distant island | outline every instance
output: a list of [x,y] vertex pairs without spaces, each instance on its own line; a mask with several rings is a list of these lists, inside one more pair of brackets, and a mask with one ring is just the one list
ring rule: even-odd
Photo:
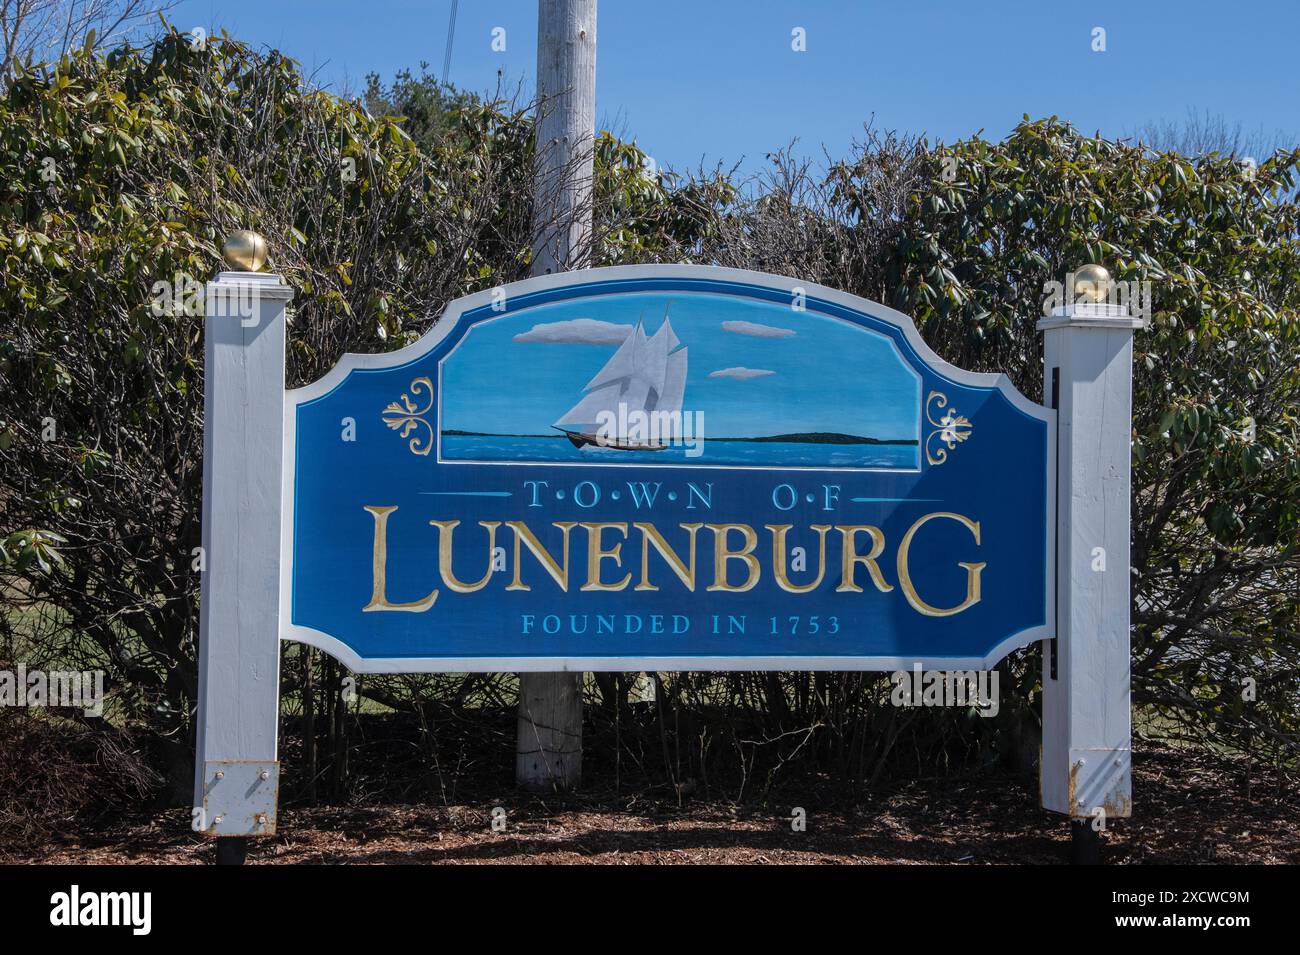
[[[704,437],[705,442],[788,443],[828,444],[835,445],[895,445],[899,446],[918,445],[919,441],[915,439],[884,439],[833,432],[806,432],[757,437],[734,437],[714,438]],[[565,438],[565,434],[503,434],[450,429],[440,432],[445,436],[530,438],[553,439]]]
[[919,441],[915,439],[885,439],[832,432],[807,432],[758,437],[705,438],[706,441],[729,442],[766,442],[853,445],[861,444],[872,445],[918,445]]

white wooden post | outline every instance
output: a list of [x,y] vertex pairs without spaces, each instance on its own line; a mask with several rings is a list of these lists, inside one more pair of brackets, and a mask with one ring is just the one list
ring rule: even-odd
[[[588,266],[591,252],[595,100],[596,0],[539,0],[537,84],[540,97],[534,199],[534,276]],[[583,673],[529,673],[521,673],[517,730],[516,777],[519,786],[536,791],[576,788],[581,777]]]
[[285,311],[294,291],[277,275],[248,272],[222,272],[206,286],[204,463],[202,537],[205,567],[202,575],[196,751],[195,827],[210,836],[263,836],[275,833],[278,788],[279,640],[283,418],[285,378]]
[[1060,306],[1037,324],[1044,333],[1045,401],[1058,407],[1057,512],[1057,639],[1043,642],[1043,727],[1040,777],[1042,806],[1076,820],[1127,817],[1131,810],[1130,654],[1130,532],[1132,345],[1134,330],[1143,325],[1125,306],[1092,302]]

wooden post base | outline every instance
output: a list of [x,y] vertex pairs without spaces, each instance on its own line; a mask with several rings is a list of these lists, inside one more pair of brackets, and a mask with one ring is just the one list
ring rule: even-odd
[[216,840],[216,846],[215,865],[243,865],[246,859],[249,842],[248,837],[221,837]]
[[1070,861],[1072,865],[1097,865],[1101,864],[1100,851],[1100,839],[1098,831],[1093,828],[1091,820],[1085,819],[1070,819],[1071,839]]
[[582,673],[520,673],[520,691],[517,730],[516,782],[525,791],[545,793],[575,790],[580,783],[582,752]]

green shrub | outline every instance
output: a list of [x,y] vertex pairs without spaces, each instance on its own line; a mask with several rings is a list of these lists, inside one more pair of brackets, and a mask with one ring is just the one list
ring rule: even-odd
[[[48,69],[21,71],[0,99],[0,568],[7,613],[0,614],[0,656],[107,670],[118,721],[154,734],[178,795],[188,790],[195,677],[202,430],[201,283],[218,270],[221,237],[240,227],[264,233],[277,270],[299,291],[289,332],[289,386],[320,378],[344,352],[397,348],[423,333],[451,298],[525,276],[532,253],[532,127],[528,109],[454,95],[424,76],[368,91],[372,112],[310,87],[292,61],[220,38],[199,51],[173,33],[144,50],[83,51]],[[767,181],[736,185],[718,173],[685,178],[645,171],[642,151],[605,133],[595,143],[597,262],[692,261],[791,274],[883,301],[913,315],[927,341],[953,364],[1006,372],[1030,396],[1041,391],[1041,343],[1035,329],[1047,283],[1086,261],[1106,262],[1118,279],[1152,283],[1152,328],[1137,334],[1134,420],[1133,658],[1135,694],[1175,728],[1293,761],[1300,732],[1297,560],[1300,255],[1293,181],[1300,151],[1273,155],[1249,176],[1232,157],[1188,158],[1089,137],[1053,120],[1023,123],[1001,144],[975,138],[946,147],[877,136],[823,175],[781,153]],[[1005,662],[1003,719],[986,721],[928,712],[897,724],[878,676],[854,674],[688,674],[662,680],[656,706],[671,708],[694,765],[735,756],[754,769],[737,727],[785,758],[825,760],[851,775],[878,779],[891,755],[905,749],[925,766],[1029,749],[1035,650]],[[488,676],[464,681],[365,681],[365,693],[388,706],[412,705],[411,685],[443,687],[445,706],[499,693]],[[622,714],[630,682],[608,676],[598,683],[609,713]],[[310,668],[284,671],[291,695]],[[1242,700],[1244,678],[1254,679],[1256,700]]]

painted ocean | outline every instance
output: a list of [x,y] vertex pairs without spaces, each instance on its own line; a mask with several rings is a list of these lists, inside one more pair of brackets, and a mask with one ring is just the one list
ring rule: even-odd
[[440,459],[446,461],[504,462],[517,461],[540,461],[560,463],[731,465],[737,466],[868,468],[909,470],[919,468],[919,447],[915,444],[861,444],[728,440],[704,440],[701,454],[688,458],[689,447],[670,447],[655,451],[628,451],[587,447],[579,449],[564,437],[442,434]]

